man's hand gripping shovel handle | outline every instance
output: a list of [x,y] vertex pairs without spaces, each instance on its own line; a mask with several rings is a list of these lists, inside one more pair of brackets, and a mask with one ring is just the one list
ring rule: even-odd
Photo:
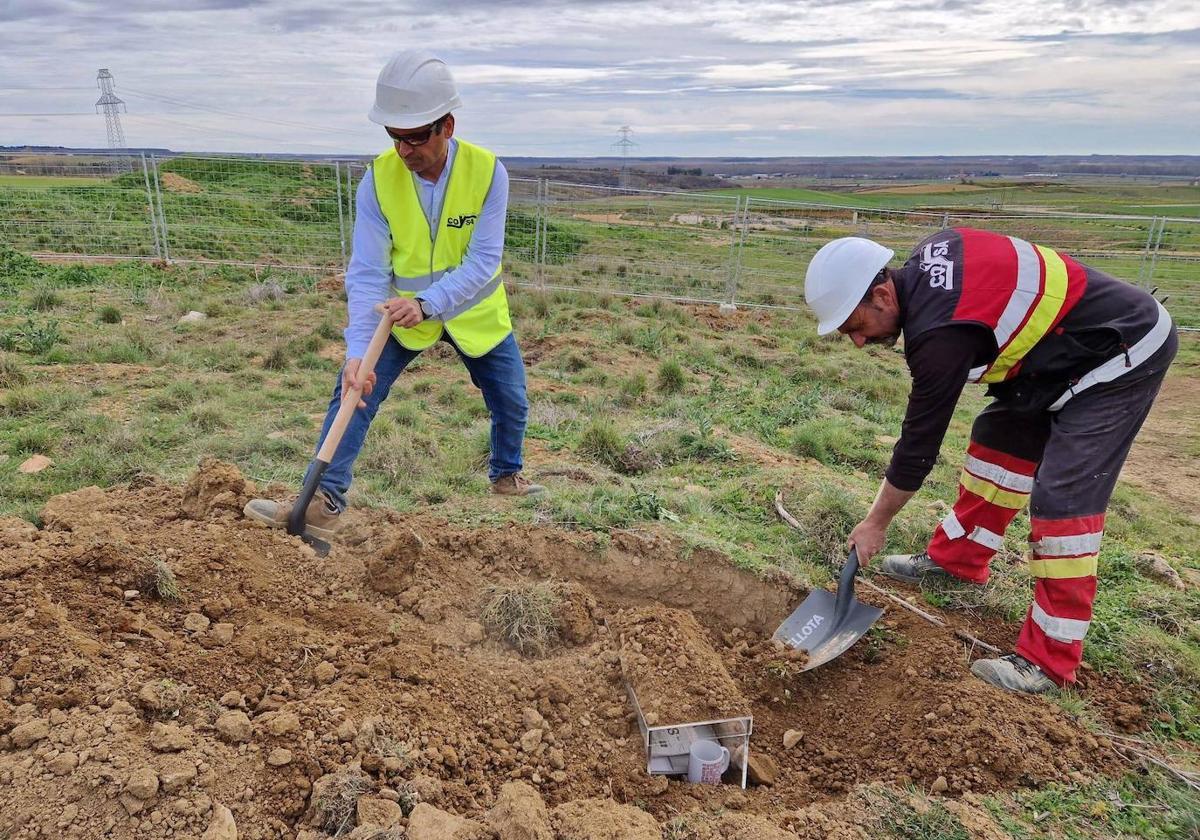
[[[318,488],[321,480],[331,461],[361,397],[361,387],[342,393],[339,410],[317,454],[315,461],[289,517],[287,528],[288,534],[301,536],[303,540],[313,546],[318,556],[326,556],[330,549],[330,544],[306,532],[305,523],[306,511]],[[380,316],[380,320],[361,362],[358,380],[363,383],[372,372],[391,333],[392,323],[383,304],[377,304],[375,310]]]

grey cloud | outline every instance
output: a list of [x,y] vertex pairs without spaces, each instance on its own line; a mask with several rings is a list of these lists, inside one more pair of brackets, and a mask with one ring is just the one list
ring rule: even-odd
[[13,22],[44,17],[60,17],[70,12],[69,4],[60,0],[11,0],[0,6],[0,20]]

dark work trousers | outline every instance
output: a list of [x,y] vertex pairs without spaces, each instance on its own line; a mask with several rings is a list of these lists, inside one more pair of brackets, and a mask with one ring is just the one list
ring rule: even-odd
[[1030,508],[1030,567],[1035,579],[1035,593],[1015,651],[1038,666],[1060,686],[1074,682],[1076,669],[1082,658],[1082,643],[1092,616],[1098,558],[1107,505],[1128,452],[1151,407],[1179,344],[1173,328],[1164,344],[1144,362],[1118,378],[1077,393],[1057,412],[1018,413],[997,399],[976,418],[959,487],[959,495],[951,511],[936,530],[927,550],[933,560],[955,576],[978,583],[987,582],[989,560],[1002,545],[1005,528],[1028,501]]

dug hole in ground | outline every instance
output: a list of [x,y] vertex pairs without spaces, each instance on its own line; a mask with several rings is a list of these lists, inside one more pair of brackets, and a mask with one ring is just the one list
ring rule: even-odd
[[[880,631],[830,665],[805,674],[768,637],[805,593],[782,577],[768,579],[736,569],[711,551],[687,552],[681,541],[655,529],[599,535],[526,525],[463,529],[432,516],[351,510],[344,538],[323,561],[298,540],[242,519],[241,508],[258,490],[228,464],[207,460],[184,488],[148,478],[105,491],[90,487],[49,500],[39,529],[20,519],[0,521],[0,836],[101,838],[486,838],[513,839],[867,837],[873,820],[872,790],[937,794],[976,837],[1002,836],[978,803],[980,794],[1059,780],[1081,781],[1115,769],[1115,756],[1045,699],[1002,693],[970,677],[965,649],[951,634],[893,606],[880,621]],[[700,786],[651,776],[621,673],[622,644],[642,686],[657,686],[656,714],[687,714],[745,704],[753,719],[751,786]],[[553,626],[521,652],[498,637],[493,625],[497,593],[517,590],[543,581]],[[1089,695],[1114,726],[1137,711],[1117,686],[1087,674]],[[682,657],[698,659],[720,692],[688,697]],[[986,627],[990,641],[1011,645],[1015,627]],[[657,628],[653,639],[638,641],[639,628]]]

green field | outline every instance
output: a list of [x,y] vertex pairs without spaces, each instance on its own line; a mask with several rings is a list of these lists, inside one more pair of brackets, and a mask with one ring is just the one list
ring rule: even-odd
[[1113,179],[1088,184],[1047,182],[1033,183],[1023,181],[998,183],[981,179],[961,186],[971,187],[970,191],[946,192],[955,182],[915,182],[891,185],[874,184],[864,187],[829,190],[783,187],[744,187],[709,192],[737,194],[763,199],[831,204],[841,206],[878,209],[921,209],[972,208],[989,211],[1034,208],[1059,211],[1151,216],[1200,217],[1200,187],[1179,183],[1152,184],[1123,182]]
[[[551,183],[550,200],[541,208],[529,198],[512,202],[507,231],[508,259],[513,279],[567,288],[770,305],[801,306],[799,280],[808,258],[828,239],[849,234],[873,236],[902,254],[944,224],[990,227],[1062,250],[1134,283],[1151,276],[1180,325],[1200,326],[1200,222],[1171,222],[1159,237],[1152,213],[1199,211],[1200,188],[1176,184],[1158,185],[1111,180],[1092,184],[869,184],[857,192],[763,187],[705,193],[624,194],[580,185]],[[296,266],[333,272],[342,268],[351,225],[350,186],[335,179],[333,167],[315,163],[223,159],[177,158],[158,162],[158,187],[149,200],[140,170],[106,179],[11,176],[0,182],[0,242],[38,254],[157,258]],[[733,218],[742,195],[800,201],[823,207],[753,202],[747,215]],[[1139,213],[1132,217],[1062,217],[1064,211]],[[1153,266],[1146,247],[1150,239],[1160,242]]]
[[17,190],[39,190],[86,186],[103,187],[110,185],[110,179],[87,177],[55,176],[0,175],[0,188],[11,188]]
[[[845,342],[817,340],[804,313],[743,311],[726,321],[712,308],[519,288],[512,291],[514,317],[529,371],[532,408],[527,443],[528,473],[551,487],[551,496],[501,509],[486,502],[487,412],[463,370],[444,348],[429,352],[402,377],[375,423],[358,466],[352,503],[401,511],[432,510],[457,523],[499,523],[510,519],[606,534],[613,528],[664,528],[752,570],[779,566],[809,585],[827,585],[848,531],[869,505],[902,418],[909,380],[900,356],[889,348],[855,352]],[[180,482],[205,454],[231,461],[257,482],[297,486],[343,353],[340,335],[345,309],[336,290],[318,290],[316,274],[231,267],[155,266],[135,261],[102,266],[44,265],[4,249],[0,264],[0,514],[36,518],[47,497],[80,487],[119,484],[147,471]],[[1147,689],[1152,699],[1148,738],[1182,764],[1193,762],[1200,739],[1200,598],[1142,576],[1135,558],[1145,550],[1159,551],[1181,570],[1200,570],[1200,547],[1190,512],[1139,489],[1121,484],[1109,514],[1095,620],[1086,650],[1089,666]],[[986,798],[1013,837],[1188,837],[1200,819],[1200,803],[1162,774],[1134,772],[1108,781]],[[970,422],[984,400],[975,392],[963,400],[930,481],[891,530],[891,550],[918,550],[940,517],[935,503],[952,498]],[[1016,621],[1023,617],[1031,581],[1020,563],[999,565],[985,598],[972,607],[988,619]],[[1068,693],[1060,700],[1087,727],[1099,712],[1087,694]],[[1200,376],[1200,343],[1187,341],[1172,376]],[[800,534],[779,523],[772,505],[781,487],[805,529]],[[1007,555],[1019,557],[1028,523],[1022,514],[1007,535]],[[51,457],[53,467],[27,476],[16,467],[34,453]],[[1200,454],[1200,423],[1192,416],[1179,443]],[[579,225],[563,223],[558,247],[568,252]],[[954,606],[954,592],[926,592],[930,605]],[[177,323],[191,309],[209,315],[201,324]],[[1097,812],[1094,805],[1113,798],[1134,805]]]

